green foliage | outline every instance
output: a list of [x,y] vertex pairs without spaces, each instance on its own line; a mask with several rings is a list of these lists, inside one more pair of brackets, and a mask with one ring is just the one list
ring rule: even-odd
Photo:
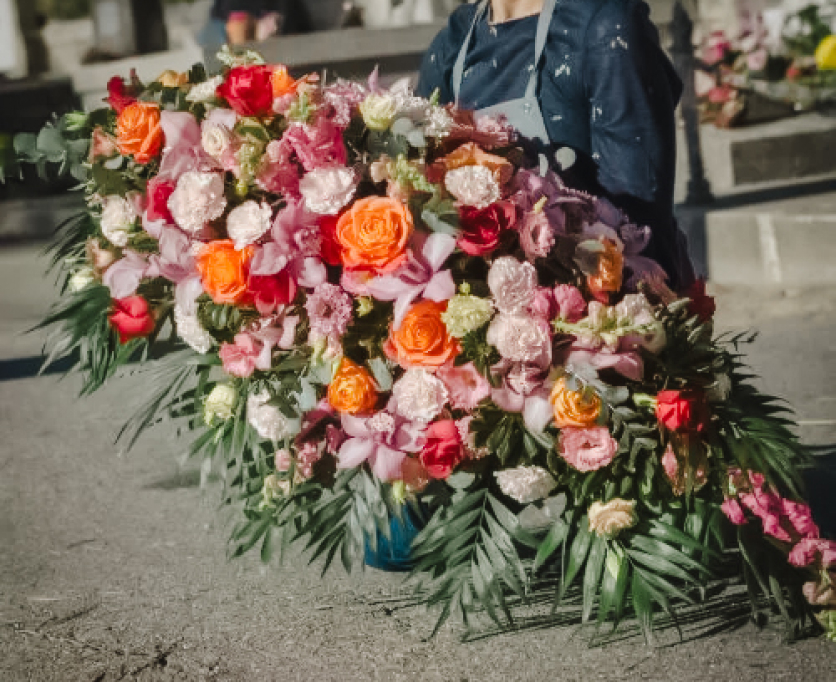
[[[38,134],[22,133],[15,136],[13,146],[19,162],[36,165],[39,176],[44,180],[49,179],[47,167],[57,167],[56,176],[62,177],[68,174],[80,182],[85,182],[88,176],[87,157],[90,140],[68,129],[69,114],[62,117],[55,122],[46,124]],[[10,170],[14,169],[12,164],[7,164]],[[4,173],[0,173],[1,180]]]
[[461,352],[456,358],[455,365],[462,365],[472,361],[478,371],[484,376],[493,379],[490,368],[497,363],[501,358],[496,348],[487,342],[487,334],[488,324],[467,334],[460,340]]

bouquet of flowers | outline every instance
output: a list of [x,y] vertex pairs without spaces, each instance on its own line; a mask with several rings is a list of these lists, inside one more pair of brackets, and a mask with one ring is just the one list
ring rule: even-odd
[[[53,254],[64,275],[62,296],[42,325],[51,329],[47,362],[70,355],[84,376],[83,393],[97,390],[126,362],[143,362],[151,397],[120,434],[130,442],[165,415],[197,433],[190,452],[224,474],[226,501],[243,509],[230,543],[233,556],[258,546],[264,559],[293,543],[302,543],[326,570],[337,556],[348,571],[393,549],[398,537],[409,549],[400,559],[421,600],[440,607],[439,626],[456,611],[468,622],[477,611],[507,625],[538,571],[558,571],[556,600],[580,580],[583,618],[615,622],[632,612],[649,635],[657,607],[669,612],[700,597],[698,587],[729,574],[728,562],[738,556],[756,613],[771,598],[797,629],[817,615],[833,631],[836,543],[821,538],[801,497],[798,467],[806,457],[778,400],[752,388],[738,348],[743,337],[712,340],[713,301],[699,284],[684,298],[668,289],[662,268],[641,254],[650,234],[607,200],[571,189],[555,173],[539,174],[506,124],[414,96],[403,82],[384,90],[377,81],[321,83],[313,74],[296,80],[281,66],[226,52],[224,73],[210,78],[199,65],[186,74],[165,73],[152,84],[111,79],[107,108],[70,115],[36,137],[17,140],[29,161],[43,162],[44,145],[82,181],[89,210],[62,226]],[[521,522],[528,510],[540,508],[540,526]]]

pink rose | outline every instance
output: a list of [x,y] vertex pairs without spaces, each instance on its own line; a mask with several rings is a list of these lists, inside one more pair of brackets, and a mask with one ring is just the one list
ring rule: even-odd
[[481,401],[490,395],[490,384],[478,371],[472,362],[457,367],[451,366],[444,366],[439,369],[436,374],[444,383],[447,387],[451,406],[455,409],[473,410]]
[[583,318],[586,313],[586,302],[582,294],[576,287],[566,284],[559,284],[554,289],[554,298],[559,311],[558,316],[568,322],[573,323]]
[[746,523],[745,513],[736,498],[726,498],[721,506],[723,512],[731,522],[733,525],[742,525]]
[[169,198],[176,188],[176,183],[172,181],[163,179],[158,176],[150,180],[147,185],[147,197],[146,216],[149,221],[163,220],[170,225],[175,223],[168,205]]
[[530,261],[548,256],[555,242],[555,230],[543,211],[535,213],[529,213],[518,229],[520,244],[527,257]]
[[420,454],[420,460],[430,477],[437,479],[445,479],[450,476],[454,469],[466,457],[456,422],[452,420],[442,420],[432,423],[425,432],[426,441]]
[[611,436],[606,427],[577,428],[571,427],[561,429],[559,441],[559,453],[571,466],[580,471],[585,472],[596,470],[609,464],[617,452],[618,444]]

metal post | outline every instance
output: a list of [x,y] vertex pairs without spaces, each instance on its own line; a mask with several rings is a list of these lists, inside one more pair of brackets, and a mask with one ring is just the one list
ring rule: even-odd
[[693,23],[681,1],[677,0],[674,5],[672,22],[670,28],[672,37],[671,52],[675,68],[683,82],[683,90],[680,109],[684,123],[689,173],[686,203],[699,205],[712,202],[714,198],[708,181],[705,175],[700,142],[700,126],[694,80],[694,67],[695,61],[692,41]]

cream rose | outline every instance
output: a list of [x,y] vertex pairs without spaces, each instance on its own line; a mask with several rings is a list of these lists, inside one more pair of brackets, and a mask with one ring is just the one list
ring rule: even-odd
[[381,131],[388,129],[398,112],[398,103],[396,99],[388,95],[382,95],[370,94],[359,105],[360,112],[367,127],[372,130]]
[[588,511],[589,529],[594,532],[600,537],[614,538],[619,532],[636,524],[638,520],[635,510],[636,500],[626,500],[619,498],[614,498],[607,503],[593,502]]
[[216,159],[220,159],[231,146],[233,137],[231,132],[226,126],[220,125],[204,124],[201,135],[201,144],[205,152],[210,156]]
[[233,416],[233,412],[238,400],[238,391],[232,384],[226,383],[214,385],[215,386],[206,398],[204,404],[204,420],[207,425],[212,425],[216,418],[224,422]]

